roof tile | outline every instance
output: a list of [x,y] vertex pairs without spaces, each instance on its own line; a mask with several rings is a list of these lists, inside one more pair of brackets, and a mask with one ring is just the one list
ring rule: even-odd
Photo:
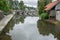
[[50,10],[59,3],[59,1],[55,1],[51,3],[50,3],[47,5],[46,5],[44,10],[49,11]]

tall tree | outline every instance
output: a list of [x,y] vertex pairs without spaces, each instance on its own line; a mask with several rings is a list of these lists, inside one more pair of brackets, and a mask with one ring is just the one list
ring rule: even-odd
[[43,11],[45,5],[44,4],[44,0],[38,0],[38,10],[39,10],[38,12],[40,15]]
[[9,0],[11,10],[13,7],[13,0]]
[[51,0],[38,0],[38,13],[40,14],[44,11],[44,7],[49,3],[53,1]]
[[20,10],[25,10],[25,6],[23,1],[21,0],[19,4],[20,6]]
[[13,9],[18,10],[19,8],[19,2],[16,0],[13,1],[13,7],[12,5]]

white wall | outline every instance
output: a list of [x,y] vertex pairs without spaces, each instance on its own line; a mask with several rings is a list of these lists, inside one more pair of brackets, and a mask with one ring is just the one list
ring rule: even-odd
[[56,14],[56,20],[59,21],[60,21],[60,11],[57,11]]

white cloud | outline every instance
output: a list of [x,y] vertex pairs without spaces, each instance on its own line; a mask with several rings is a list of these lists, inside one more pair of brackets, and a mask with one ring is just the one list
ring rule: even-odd
[[[25,5],[30,6],[37,7],[37,0],[23,0]],[[22,0],[17,0],[20,1]]]

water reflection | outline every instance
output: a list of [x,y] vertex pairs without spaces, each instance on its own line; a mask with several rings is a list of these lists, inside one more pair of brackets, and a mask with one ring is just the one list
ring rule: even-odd
[[0,40],[12,40],[10,35],[9,34],[9,30],[13,30],[13,27],[15,23],[13,20],[13,18],[8,24],[7,26],[6,24],[6,26],[2,31],[0,35]]
[[[15,15],[5,28],[3,30],[0,35],[0,40],[60,40],[60,25],[55,25],[44,21],[38,20],[40,18],[36,17],[29,17],[31,16],[27,17],[22,15]],[[26,18],[25,19],[25,17],[26,17]]]
[[19,15],[15,15],[11,20],[2,31],[0,35],[0,40],[12,40],[10,33],[9,35],[10,30],[13,30],[13,28],[15,24],[19,24],[19,22],[24,23],[24,20],[25,16]]
[[16,24],[17,24],[21,23],[19,22],[24,23],[25,16],[23,15],[17,15],[17,13],[14,17],[14,20]]
[[60,40],[60,25],[55,25],[48,22],[43,21],[39,20],[38,21],[37,26],[40,34],[41,34],[45,36],[45,35],[48,36],[50,34],[54,35],[54,38],[58,38],[56,39]]
[[19,24],[19,22],[24,23],[24,20],[25,16],[19,15],[15,15],[11,20],[6,26],[3,30],[2,32],[10,33],[9,32],[9,30],[13,30],[13,28],[15,24]]

